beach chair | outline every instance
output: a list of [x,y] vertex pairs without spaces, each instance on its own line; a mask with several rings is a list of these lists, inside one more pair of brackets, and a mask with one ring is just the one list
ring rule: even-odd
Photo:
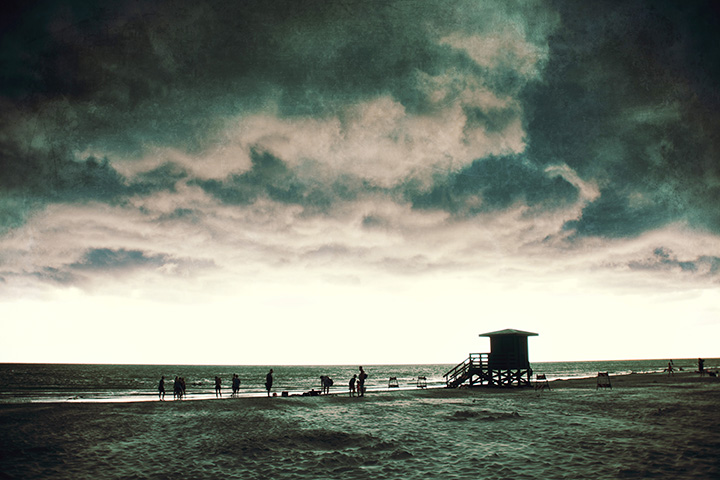
[[608,388],[612,389],[611,380],[610,382],[609,372],[598,372],[596,390],[599,388]]
[[398,388],[399,386],[398,382],[397,377],[390,377],[389,380],[388,384],[388,388]]
[[536,377],[534,386],[535,390],[551,389],[548,381],[545,374],[537,374]]
[[427,381],[425,376],[418,376],[416,385],[418,389],[419,388],[427,388]]

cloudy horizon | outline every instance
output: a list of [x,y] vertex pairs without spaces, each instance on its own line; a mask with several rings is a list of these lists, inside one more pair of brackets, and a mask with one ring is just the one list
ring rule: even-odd
[[50,362],[284,364],[453,363],[487,347],[477,334],[510,327],[540,333],[529,341],[532,361],[718,356],[714,340],[720,332],[720,107],[717,29],[720,11],[713,3],[514,1],[510,2],[366,1],[189,2],[184,0],[90,6],[78,1],[52,0],[2,8],[0,159],[0,312],[4,324],[0,362]]

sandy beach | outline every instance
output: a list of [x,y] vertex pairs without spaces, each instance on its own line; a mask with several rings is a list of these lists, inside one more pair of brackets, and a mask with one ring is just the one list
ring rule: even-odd
[[118,403],[0,404],[0,478],[233,478],[254,479],[277,478],[485,478],[489,479],[554,478],[720,478],[720,383],[717,378],[682,372],[675,374],[639,374],[611,377],[613,389],[596,389],[596,379],[580,379],[551,382],[552,390],[467,388],[378,392],[361,399],[338,395],[321,397],[229,398],[218,400]]

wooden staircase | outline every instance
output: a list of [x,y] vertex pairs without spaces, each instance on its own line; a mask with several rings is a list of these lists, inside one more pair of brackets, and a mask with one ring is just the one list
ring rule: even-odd
[[467,359],[450,370],[444,376],[447,388],[455,388],[467,382],[471,385],[478,383],[484,383],[490,380],[491,373],[489,369],[488,360],[489,353],[471,353]]

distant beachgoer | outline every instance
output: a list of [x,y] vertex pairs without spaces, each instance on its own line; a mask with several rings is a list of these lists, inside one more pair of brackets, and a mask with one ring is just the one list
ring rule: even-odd
[[352,397],[354,396],[356,391],[356,387],[355,387],[357,375],[355,373],[351,379],[350,378],[349,385],[349,396]]
[[700,358],[698,358],[698,367],[700,375],[703,376],[704,374],[704,359]]
[[321,381],[321,390],[322,394],[329,394],[330,392],[330,388],[333,384],[334,383],[332,379],[328,376],[322,376],[320,377]]
[[186,382],[184,378],[185,377],[180,377],[180,382],[181,396],[186,396]]
[[173,398],[176,399],[180,399],[182,396],[182,391],[181,386],[180,379],[177,375],[174,380],[173,391]]
[[240,380],[237,374],[233,374],[232,386],[233,396],[235,396],[239,393],[240,381]]
[[270,369],[269,373],[266,376],[266,380],[265,385],[267,392],[268,397],[270,397],[270,393],[272,388],[273,382],[273,369]]
[[366,372],[364,370],[362,366],[360,366],[359,369],[360,372],[358,376],[357,385],[357,390],[358,396],[363,397],[364,397],[365,391],[366,391],[365,386],[365,381],[368,376]]
[[221,391],[221,378],[216,376],[215,379],[215,389],[216,397],[220,397],[222,396]]
[[667,366],[668,375],[673,375],[673,366],[672,359],[669,363],[668,361],[668,368]]
[[165,378],[166,377],[162,376],[159,383],[158,388],[158,392],[159,398],[160,400],[164,400],[165,392],[165,385],[164,387]]

